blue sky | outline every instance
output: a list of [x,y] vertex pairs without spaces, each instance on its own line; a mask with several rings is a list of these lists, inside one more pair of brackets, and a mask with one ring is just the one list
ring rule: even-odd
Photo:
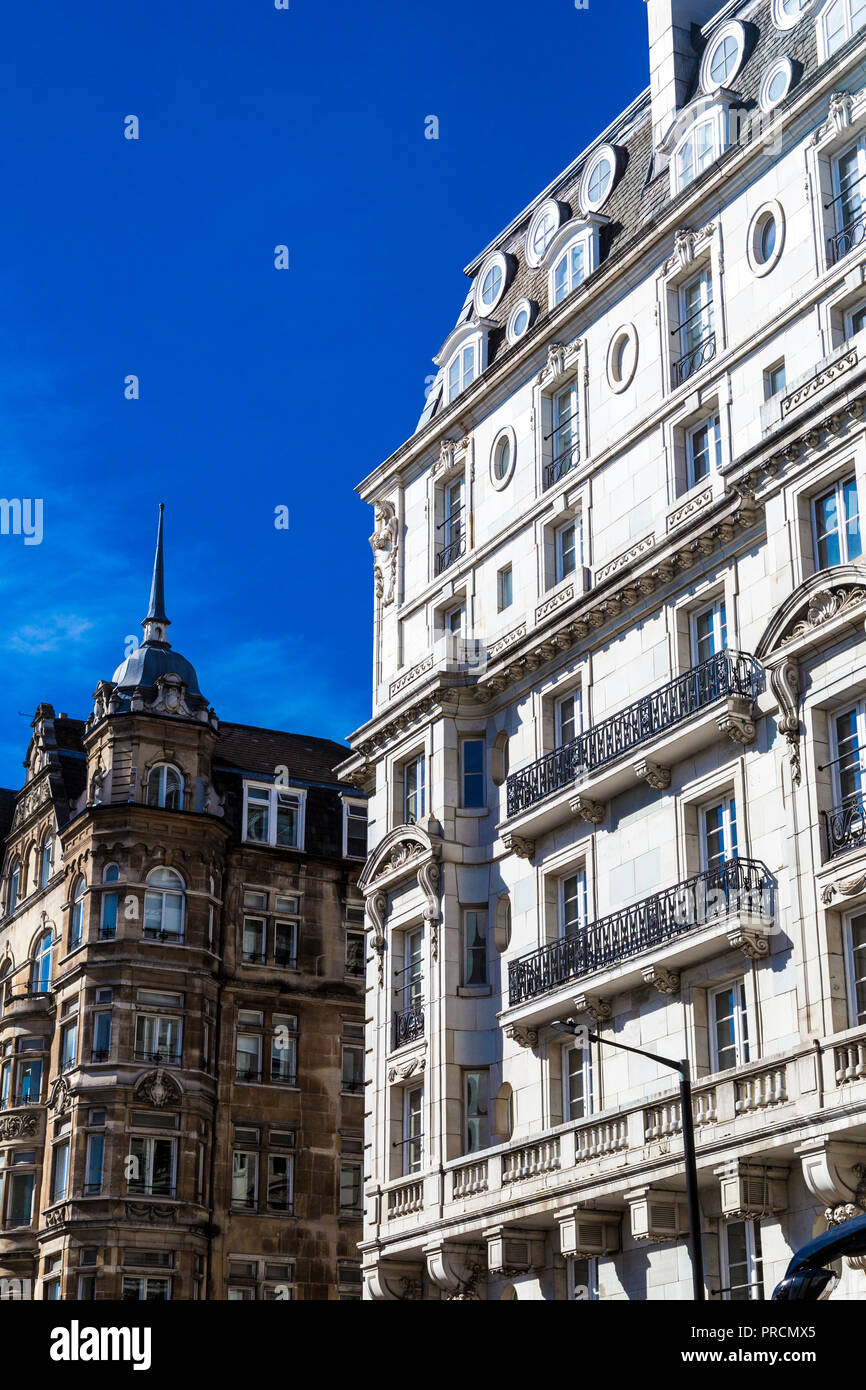
[[[43,699],[74,717],[87,717],[97,679],[110,677],[146,610],[158,502],[166,502],[167,602],[173,644],[196,665],[202,689],[222,719],[343,738],[369,714],[372,601],[371,512],[352,491],[415,427],[433,355],[452,327],[468,287],[461,268],[648,83],[645,0],[533,0],[448,0],[422,5],[401,0],[292,0],[286,12],[268,0],[44,1],[5,8],[0,59],[0,497],[44,499],[43,543],[0,534],[0,785],[18,786],[33,710]],[[124,399],[124,379],[134,373],[140,380],[140,399]],[[439,141],[424,139],[425,116],[439,116]],[[273,268],[277,244],[289,246],[290,269]],[[289,507],[289,531],[274,529],[274,508]],[[126,116],[139,117],[140,139],[124,139]]]

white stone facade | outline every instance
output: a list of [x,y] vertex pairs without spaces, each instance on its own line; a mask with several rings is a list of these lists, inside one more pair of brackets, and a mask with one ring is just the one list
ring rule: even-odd
[[[652,99],[648,91],[469,267],[476,293],[437,359],[441,372],[418,430],[359,490],[375,508],[376,617],[373,717],[354,737],[344,775],[371,790],[371,853],[362,880],[368,915],[366,1297],[689,1299],[692,1290],[676,1074],[607,1041],[691,1061],[707,1290],[711,1298],[769,1297],[797,1246],[866,1203],[866,829],[861,787],[866,579],[855,506],[866,494],[866,233],[853,187],[866,164],[866,30],[835,36],[827,7],[650,0]],[[721,114],[726,132],[696,178],[680,178],[696,126]],[[608,198],[595,213],[587,173],[601,144],[612,151]],[[759,131],[740,117],[756,111],[777,66],[790,85]],[[449,401],[450,365],[471,341],[483,370],[465,382]],[[578,1058],[555,1023],[568,1018],[599,1031]],[[558,223],[540,266],[531,241],[549,202]],[[863,1272],[846,1265],[834,1298],[863,1298]],[[707,92],[727,60],[717,41],[724,25],[735,36],[725,84]],[[531,327],[511,343],[504,331],[526,300]],[[585,277],[557,301],[558,279],[576,263]],[[692,22],[703,26],[703,52],[681,39]]]

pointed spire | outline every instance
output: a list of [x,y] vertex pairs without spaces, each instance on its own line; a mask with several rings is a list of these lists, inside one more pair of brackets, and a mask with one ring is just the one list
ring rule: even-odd
[[142,645],[169,645],[166,638],[166,629],[171,624],[165,613],[164,584],[163,518],[164,504],[160,502],[157,540],[148,612],[142,623],[144,630],[144,637]]

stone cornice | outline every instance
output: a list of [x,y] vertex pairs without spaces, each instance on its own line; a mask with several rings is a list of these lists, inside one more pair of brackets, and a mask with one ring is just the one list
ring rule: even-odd
[[561,651],[568,650],[639,604],[641,599],[668,585],[681,572],[690,570],[719,546],[730,543],[739,531],[751,529],[758,521],[760,506],[745,485],[739,483],[714,504],[696,513],[693,527],[682,526],[674,538],[668,536],[633,560],[629,560],[598,588],[574,595],[551,610],[549,623],[542,618],[528,633],[526,622],[514,631],[514,641],[487,668],[477,680],[464,679],[459,685],[444,675],[437,676],[438,691],[426,683],[413,703],[397,711],[384,710],[352,735],[355,756],[340,766],[343,778],[357,778],[381,749],[437,711],[446,714],[469,713],[543,665]]

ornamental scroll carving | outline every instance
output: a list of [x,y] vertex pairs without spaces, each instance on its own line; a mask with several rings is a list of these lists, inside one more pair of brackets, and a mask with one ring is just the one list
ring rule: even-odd
[[374,579],[376,596],[385,605],[392,604],[394,597],[399,528],[394,504],[386,500],[375,504],[375,530],[370,539],[374,560]]
[[384,959],[385,947],[384,920],[387,907],[387,896],[383,893],[375,893],[366,900],[366,911],[373,925],[370,935],[370,944],[377,957],[377,963],[378,983],[380,988],[384,985]]
[[856,585],[849,588],[830,589],[826,588],[819,590],[810,597],[805,618],[797,622],[783,635],[782,642],[788,642],[807,635],[827,622],[846,613],[866,600],[866,588]]
[[438,960],[438,932],[440,917],[439,889],[441,874],[439,865],[432,859],[418,867],[418,881],[426,900],[423,915],[430,928],[431,957],[433,961]]
[[38,1127],[38,1117],[34,1115],[4,1117],[0,1122],[0,1139],[9,1140],[34,1136]]
[[557,341],[549,345],[548,349],[547,362],[537,378],[537,385],[545,386],[563,376],[572,364],[581,347],[581,340],[577,338],[566,344]]
[[799,785],[801,781],[800,734],[800,724],[798,706],[800,676],[798,664],[792,660],[786,660],[770,671],[770,681],[772,690],[779,704],[778,728],[785,738],[788,745],[792,779],[795,784]]

